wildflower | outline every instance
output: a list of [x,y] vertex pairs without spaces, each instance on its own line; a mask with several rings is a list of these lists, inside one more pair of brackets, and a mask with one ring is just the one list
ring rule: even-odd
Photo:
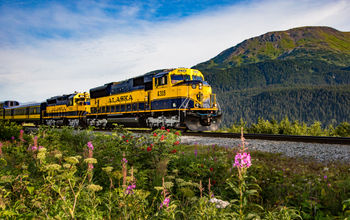
[[13,140],[15,140],[15,137],[13,136],[10,138]]
[[113,169],[113,167],[109,166],[102,168],[102,170],[108,173],[111,173]]
[[123,134],[122,138],[124,139],[125,137]]
[[216,181],[214,180],[212,180],[212,185],[215,185],[216,183]]
[[59,159],[62,158],[62,154],[61,153],[57,153],[56,155],[55,153],[55,157]]
[[36,135],[34,138],[34,146],[37,147],[37,143],[38,137]]
[[249,168],[251,165],[251,157],[249,153],[244,152],[243,154],[239,153],[235,156],[235,162],[233,166],[238,167],[244,168],[243,167]]
[[210,171],[213,172],[213,168],[211,167],[210,166]]
[[162,135],[160,139],[162,142],[164,139],[164,135]]
[[57,164],[49,164],[44,167],[44,168],[49,171],[57,171],[61,169],[61,166]]
[[90,140],[87,144],[87,145],[90,150],[94,150],[94,147],[91,141]]
[[324,178],[325,181],[327,179],[327,175],[325,175]]
[[153,147],[155,145],[151,144],[150,143],[150,147]]
[[79,163],[79,161],[77,157],[67,157],[63,159],[65,160],[65,161],[69,163],[74,165],[75,164]]
[[161,202],[160,208],[164,208],[162,207],[164,206],[168,207],[170,202],[170,198],[168,197],[166,197],[162,203]]
[[130,141],[127,139],[126,142],[127,143]]
[[88,164],[88,169],[91,170],[94,168],[93,164],[91,163]]
[[136,185],[134,184],[130,185],[129,185],[126,190],[125,193],[125,194],[129,194],[127,195],[132,194],[134,193],[133,190],[134,189],[136,188]]
[[151,147],[147,147],[147,151],[149,152],[153,149]]
[[175,135],[179,135],[179,132],[177,131],[176,130]]
[[166,129],[168,133],[169,131],[170,133],[170,129]]
[[45,147],[42,146],[39,146],[38,149],[39,150]]
[[213,198],[209,200],[209,202],[214,203],[216,204],[216,208],[223,208],[227,207],[230,203],[229,202],[214,198]]
[[165,127],[163,126],[162,125],[161,130],[165,130]]
[[181,142],[178,141],[174,142],[174,145],[179,145],[179,143]]
[[156,137],[157,135],[157,133],[154,133],[153,136]]
[[196,147],[194,151],[194,153],[195,156],[196,158],[198,153]]
[[126,164],[127,163],[128,163],[127,159],[125,158],[124,158],[120,161]]
[[32,151],[36,151],[38,148],[36,146],[32,146],[31,149]]
[[177,152],[176,149],[174,149],[170,152],[172,153],[176,153]]
[[328,187],[331,187],[331,184],[329,182]]
[[2,154],[2,147],[3,145],[0,141],[0,157]]
[[94,192],[100,191],[104,188],[99,185],[91,184],[87,186],[87,189]]
[[20,132],[20,138],[19,136],[20,141],[24,142],[23,136],[24,130],[21,129]]
[[91,164],[97,163],[97,160],[94,158],[88,158],[84,159],[85,164],[86,163],[90,163],[88,164],[92,163]]

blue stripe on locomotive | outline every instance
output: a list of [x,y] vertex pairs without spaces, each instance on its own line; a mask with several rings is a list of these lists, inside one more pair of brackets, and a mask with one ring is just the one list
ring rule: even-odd
[[[151,102],[151,106],[152,110],[167,109],[172,109],[179,108],[181,105],[186,99],[187,98],[177,98],[173,99],[165,99],[153,101]],[[194,108],[194,101],[192,100],[190,100],[187,107],[190,108]],[[173,103],[177,104],[176,105],[174,108]]]

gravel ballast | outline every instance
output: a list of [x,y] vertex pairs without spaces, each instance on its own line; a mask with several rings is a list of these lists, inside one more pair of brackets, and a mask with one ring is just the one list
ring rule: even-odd
[[[265,152],[276,153],[280,153],[286,156],[290,157],[294,157],[313,158],[319,161],[324,162],[337,162],[350,163],[350,145],[329,144],[307,143],[294,142],[282,141],[258,140],[254,139],[250,139],[245,141],[249,144],[247,146],[249,150],[256,150]],[[181,143],[191,145],[195,144],[202,145],[207,145],[209,146],[213,145],[233,147],[237,147],[242,143],[240,139],[225,138],[221,138],[190,136],[181,136]]]

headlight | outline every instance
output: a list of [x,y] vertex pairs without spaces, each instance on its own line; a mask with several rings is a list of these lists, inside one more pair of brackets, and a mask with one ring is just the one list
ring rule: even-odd
[[202,89],[203,84],[201,83],[199,83],[199,89]]
[[201,106],[199,105],[201,104],[197,103],[194,105],[198,108]]
[[192,84],[192,88],[195,89],[196,88],[196,84]]

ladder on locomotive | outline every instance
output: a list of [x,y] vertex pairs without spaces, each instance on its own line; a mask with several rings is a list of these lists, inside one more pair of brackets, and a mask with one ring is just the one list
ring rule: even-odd
[[181,109],[187,109],[188,107],[189,101],[190,103],[190,98],[187,97],[182,103],[179,108],[179,112]]

